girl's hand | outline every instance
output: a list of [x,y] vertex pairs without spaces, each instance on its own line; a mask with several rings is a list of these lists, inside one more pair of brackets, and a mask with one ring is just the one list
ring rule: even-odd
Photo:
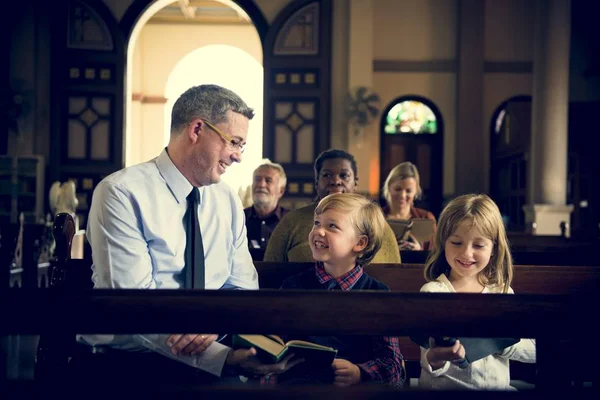
[[345,387],[360,383],[361,377],[360,368],[356,365],[347,360],[343,359],[339,359],[335,358],[331,366],[334,371],[335,378],[334,379],[334,386]]
[[433,370],[435,370],[443,367],[446,362],[453,362],[458,361],[465,358],[466,353],[464,348],[458,339],[452,347],[436,347],[435,342],[432,337],[430,340],[430,348],[427,354],[427,360],[431,366]]

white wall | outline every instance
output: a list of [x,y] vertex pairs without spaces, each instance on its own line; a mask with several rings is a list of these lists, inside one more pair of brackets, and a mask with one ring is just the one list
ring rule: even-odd
[[[132,83],[134,98],[141,98],[139,109],[131,108],[131,133],[126,140],[130,143],[129,154],[125,164],[131,165],[148,160],[159,154],[165,143],[165,129],[164,108],[167,101],[165,94],[168,79],[176,65],[191,52],[208,45],[221,44],[236,47],[248,53],[262,65],[262,47],[258,33],[252,25],[245,26],[235,25],[190,25],[148,24],[143,27],[135,44],[133,62],[130,66],[133,70]],[[228,63],[226,59],[220,60],[204,60],[208,63]]]
[[[190,52],[201,47],[212,44],[228,45],[242,49],[253,56],[262,65],[262,47],[258,33],[253,25],[242,26],[238,25],[185,25],[147,24],[140,35],[142,39],[141,48],[144,77],[142,87],[143,93],[147,95],[163,95],[166,80],[177,63]],[[226,63],[228,60],[205,60],[208,62],[219,63]]]
[[373,0],[374,36],[374,59],[425,61],[456,59],[457,0]]
[[[435,0],[374,0],[374,32],[373,43],[375,60],[414,61],[430,62],[455,60],[457,52],[457,1]],[[426,97],[435,103],[441,112],[444,124],[444,161],[443,166],[444,194],[454,193],[455,183],[456,88],[455,72],[431,72],[417,71],[413,72],[375,71],[373,80],[375,89],[382,99],[382,111],[393,100],[399,96],[411,94]],[[369,149],[363,149],[379,159],[379,123],[369,127]],[[370,161],[369,188],[379,184],[379,162]]]

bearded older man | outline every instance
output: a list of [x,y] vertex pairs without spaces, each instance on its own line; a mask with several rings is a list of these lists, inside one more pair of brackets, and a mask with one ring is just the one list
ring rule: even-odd
[[[282,166],[275,163],[268,162],[257,167],[253,174],[252,193],[253,205],[244,209],[246,221],[248,244],[254,259],[258,258],[262,259],[262,252],[266,249],[268,241],[273,231],[280,220],[289,210],[283,207],[279,206],[279,202],[284,193],[287,180],[285,172]],[[251,250],[261,250],[255,252]]]

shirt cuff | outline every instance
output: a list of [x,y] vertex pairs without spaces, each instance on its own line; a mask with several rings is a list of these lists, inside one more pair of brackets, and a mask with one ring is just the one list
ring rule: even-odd
[[374,380],[374,378],[371,374],[369,368],[364,364],[357,364],[358,368],[359,367],[361,383],[362,382]]
[[220,377],[222,373],[224,365],[231,348],[222,344],[217,342],[213,342],[202,354],[201,352],[198,362],[198,368],[202,370],[212,374]]
[[176,355],[172,354],[171,350],[166,343],[169,335],[163,334],[153,334],[139,335],[133,335],[134,340],[150,350],[157,352],[165,356],[188,365],[192,367],[197,368],[216,376],[220,377],[222,373],[225,362],[231,348],[220,343],[216,342],[211,343],[206,350],[199,354],[195,355],[188,354],[182,355]]
[[444,375],[448,371],[451,364],[450,362],[446,361],[442,367],[438,369],[434,370],[427,360],[427,355],[429,351],[429,349],[426,350],[426,351],[422,353],[421,358],[421,366],[424,371],[434,377],[438,377]]

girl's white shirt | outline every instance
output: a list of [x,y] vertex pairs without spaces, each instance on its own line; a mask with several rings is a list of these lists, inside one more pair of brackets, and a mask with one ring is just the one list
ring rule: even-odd
[[[426,357],[429,350],[421,347],[421,373],[419,381],[419,387],[430,389],[440,389],[444,390],[453,389],[498,390],[517,390],[510,385],[510,377],[509,360],[531,363],[536,363],[536,345],[534,339],[521,339],[519,342],[507,348],[501,353],[491,355],[471,363],[465,370],[447,361],[444,366],[434,371],[428,362]],[[435,281],[429,282],[422,287],[420,291],[425,292],[457,293],[448,278],[442,273]],[[501,288],[497,286],[486,286],[481,294],[497,294],[502,293]],[[513,289],[509,288],[508,294],[514,294]]]

